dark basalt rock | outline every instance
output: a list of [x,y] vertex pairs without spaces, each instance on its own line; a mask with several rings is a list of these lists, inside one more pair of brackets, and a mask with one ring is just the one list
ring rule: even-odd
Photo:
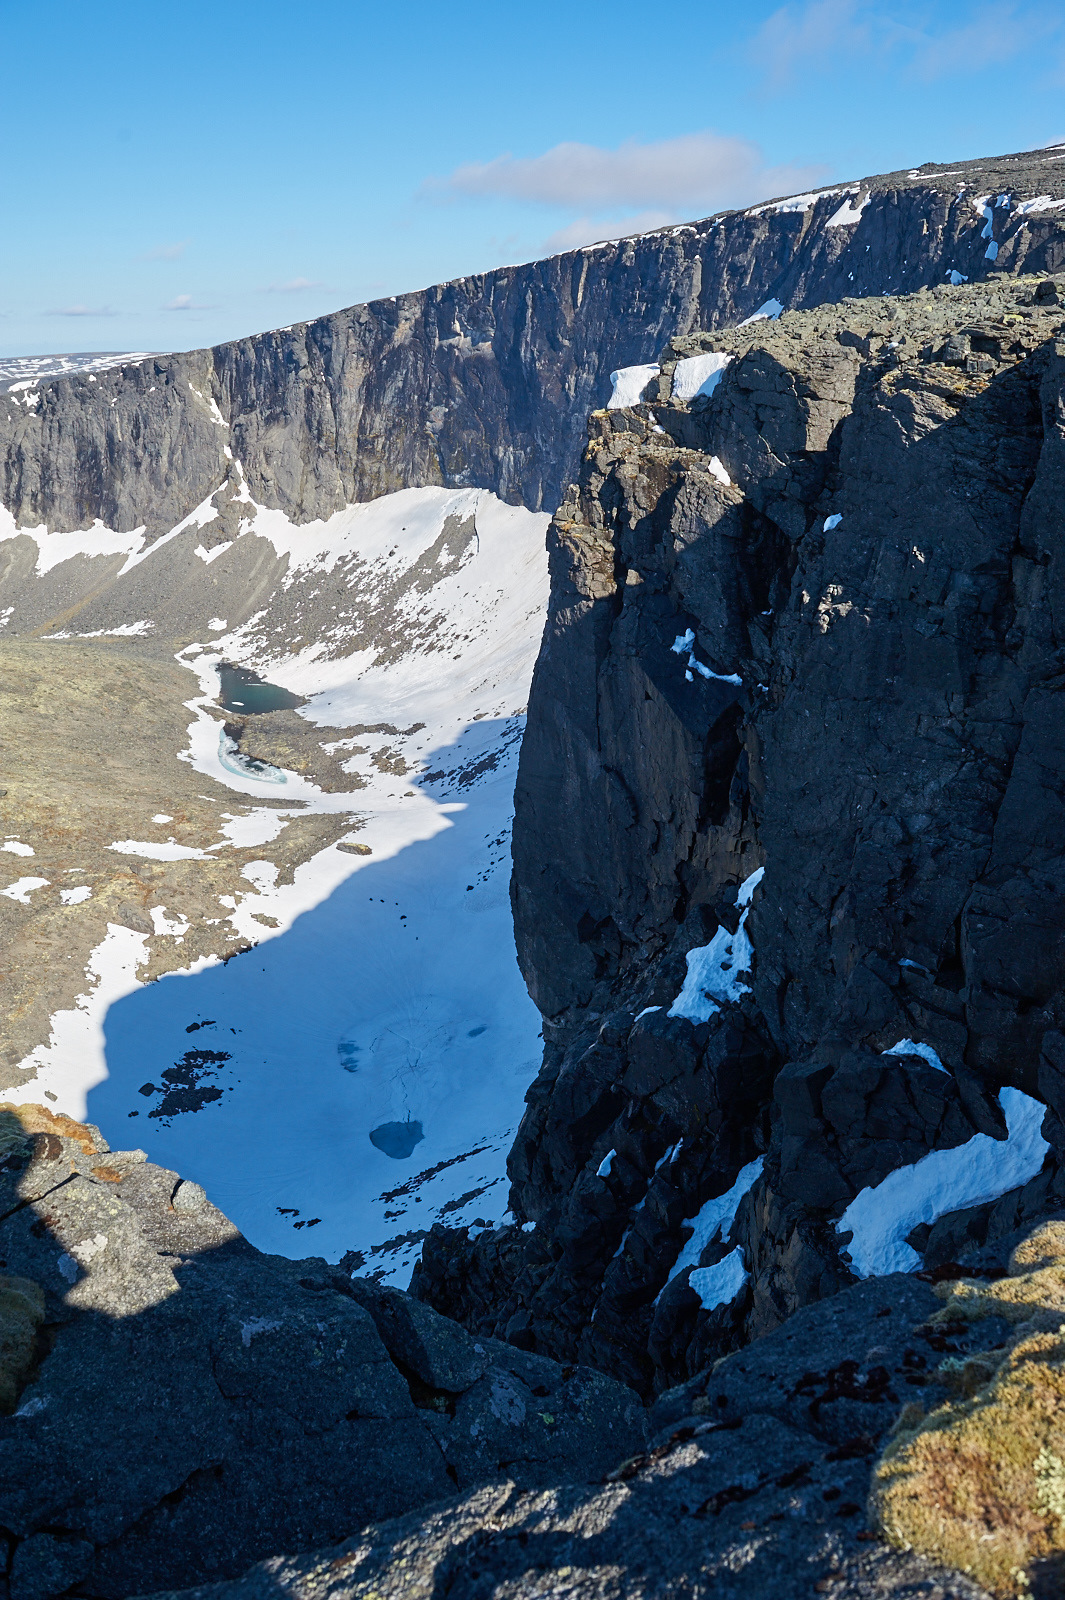
[[[511,1157],[512,1209],[538,1227],[427,1241],[414,1292],[476,1328],[565,1359],[581,1356],[646,1392],[666,1386],[851,1280],[836,1221],[858,1191],[933,1150],[1006,1133],[996,1095],[1009,1084],[1047,1103],[1046,1137],[1065,1154],[1065,880],[1060,852],[1064,766],[1060,616],[1065,599],[1065,327],[1057,299],[1035,278],[789,313],[775,323],[672,340],[654,401],[592,416],[582,471],[549,530],[553,588],[517,785],[513,893],[520,964],[545,1019],[545,1058]],[[759,1153],[763,1174],[702,1264],[742,1244],[751,1282],[730,1310],[703,1311],[681,1278],[662,1293],[691,1218]],[[744,927],[756,953],[748,990],[699,1024],[667,1015],[685,977],[684,954],[737,924],[736,887],[764,866]],[[675,362],[710,349],[732,355],[711,399],[672,400]],[[971,1248],[995,1232],[985,1208],[910,1240],[942,1262],[949,1239]],[[1055,1200],[1056,1153],[1027,1198],[1010,1201],[1016,1225]],[[938,1054],[947,1072],[914,1055],[883,1053],[915,1039]],[[609,1179],[596,1174],[613,1148]]]
[[501,1594],[531,1600],[548,1593],[569,1600],[662,1600],[713,1593],[739,1600],[799,1600],[824,1592],[845,1600],[883,1600],[920,1594],[926,1600],[987,1600],[980,1586],[913,1553],[890,1550],[867,1525],[865,1509],[873,1460],[902,1407],[935,1406],[947,1395],[937,1368],[945,1353],[956,1361],[1009,1330],[1000,1318],[976,1328],[928,1325],[940,1303],[928,1285],[897,1275],[860,1285],[799,1313],[784,1327],[660,1398],[651,1413],[650,1447],[616,1466],[601,1482],[530,1493],[491,1487],[420,1514],[364,1528],[340,1546],[266,1561],[233,1583],[183,1591],[180,1600],[314,1600],[325,1592],[339,1600],[374,1595],[383,1600],[426,1600],[446,1594],[484,1600]]

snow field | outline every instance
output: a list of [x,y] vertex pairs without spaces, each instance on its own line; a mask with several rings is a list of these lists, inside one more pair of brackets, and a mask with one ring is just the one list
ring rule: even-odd
[[[204,641],[181,655],[200,677],[183,760],[241,796],[283,799],[292,805],[225,817],[219,848],[268,844],[290,816],[312,811],[346,815],[363,856],[331,844],[302,865],[285,886],[270,861],[245,866],[248,891],[220,911],[254,949],[225,963],[214,958],[145,987],[137,980],[148,937],[113,925],[88,962],[86,994],[53,1020],[51,1040],[30,1058],[40,1073],[15,1098],[57,1094],[56,1108],[97,1121],[114,1147],[138,1145],[154,1160],[201,1184],[255,1245],[290,1256],[363,1254],[366,1269],[405,1285],[425,1231],[438,1217],[452,1224],[501,1219],[506,1209],[505,1159],[541,1054],[540,1021],[517,970],[508,892],[514,776],[524,712],[547,599],[546,517],[504,505],[485,491],[403,490],[300,528],[259,507],[252,530],[289,558],[282,590],[342,567],[356,597],[365,575],[399,583],[393,623],[378,647],[345,654],[336,638],[300,649],[288,647],[268,604],[253,622],[218,639],[217,618],[204,606]],[[324,730],[363,725],[382,731],[340,742],[337,757],[365,786],[330,794],[295,773],[247,767],[210,713],[224,659],[309,698],[300,713]],[[101,528],[68,537],[38,530],[43,569],[78,553],[126,553],[127,565],[150,559],[176,535],[206,518],[208,502],[143,553],[139,532],[118,539]],[[475,518],[476,534],[461,551],[404,593],[400,580],[440,538],[447,517]],[[112,849],[152,860],[207,856],[169,843],[118,839]],[[160,906],[155,933],[180,938],[185,929]],[[372,759],[383,745],[391,757],[386,771]]]

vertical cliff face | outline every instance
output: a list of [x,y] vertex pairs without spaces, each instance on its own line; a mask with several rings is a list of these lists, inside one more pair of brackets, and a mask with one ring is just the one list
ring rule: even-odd
[[668,338],[735,323],[772,298],[789,307],[811,306],[850,295],[908,292],[953,272],[974,280],[992,269],[1054,271],[1065,258],[1059,199],[1065,192],[1061,165],[1036,154],[898,173],[465,279],[191,354],[147,358],[117,369],[59,378],[0,399],[0,499],[20,526],[87,527],[96,519],[120,532],[144,525],[153,536],[171,528],[224,482],[235,455],[256,501],[303,522],[399,488],[430,485],[487,487],[512,503],[554,509],[576,468],[588,410],[607,402],[611,369],[654,360]]
[[[638,1385],[665,1383],[858,1276],[945,1259],[1000,1220],[1048,1202],[1063,1134],[1065,959],[1060,831],[1065,760],[1060,741],[1065,469],[1065,288],[1027,278],[787,315],[774,324],[672,341],[654,403],[593,416],[580,481],[551,524],[552,598],[518,779],[513,895],[522,970],[545,1017],[545,1060],[511,1159],[514,1210],[538,1226],[483,1235],[473,1246],[438,1229],[426,1249],[419,1292],[517,1340],[623,1372]],[[691,379],[716,366],[721,373],[690,401]]]

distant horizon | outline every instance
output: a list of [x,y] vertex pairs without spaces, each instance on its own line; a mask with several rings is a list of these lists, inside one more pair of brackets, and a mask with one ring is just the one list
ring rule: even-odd
[[[1065,14],[1049,0],[991,0],[959,22],[954,0],[754,0],[749,8],[662,0],[652,27],[636,0],[616,0],[606,25],[600,13],[542,0],[533,22],[472,0],[458,20],[421,0],[390,12],[358,0],[313,0],[297,14],[277,0],[190,0],[143,9],[129,0],[105,0],[91,11],[71,0],[42,11],[0,5],[0,46],[9,65],[4,205],[16,224],[0,243],[0,347],[6,359],[75,353],[174,352],[203,348],[617,237],[629,237],[866,175],[1043,147],[1064,138]],[[221,72],[206,39],[227,43],[240,73]],[[40,63],[47,67],[47,109],[42,110]]]

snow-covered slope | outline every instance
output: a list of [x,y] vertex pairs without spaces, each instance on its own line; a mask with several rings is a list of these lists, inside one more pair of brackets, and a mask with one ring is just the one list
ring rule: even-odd
[[144,359],[147,353],[115,352],[87,352],[0,358],[0,393],[9,392],[18,393],[34,389],[38,383],[53,377],[82,372],[86,373],[106,371],[118,366]]
[[[200,675],[202,695],[191,699],[186,763],[245,803],[225,828],[233,844],[265,851],[243,867],[244,894],[223,897],[216,916],[253,948],[223,963],[217,956],[144,986],[134,976],[153,938],[115,924],[89,965],[101,982],[80,1004],[53,1019],[51,1040],[31,1053],[37,1072],[13,1097],[56,1096],[56,1108],[90,1116],[114,1144],[141,1145],[154,1160],[200,1182],[257,1246],[284,1254],[363,1255],[367,1267],[405,1284],[423,1232],[435,1221],[499,1220],[505,1212],[505,1159],[539,1055],[539,1019],[517,970],[508,893],[513,782],[528,689],[546,602],[545,517],[502,504],[486,491],[405,490],[301,528],[244,500],[247,520],[236,539],[204,549],[197,521],[141,552],[141,538],[91,530],[53,568],[46,532],[7,536],[39,547],[35,577],[92,585],[85,568],[117,573],[107,589],[105,624],[81,633],[154,636],[175,626],[174,604],[200,624],[179,657]],[[346,789],[246,758],[218,720],[219,662],[237,663],[306,699],[299,712],[351,780]],[[307,812],[332,814],[344,834],[285,875],[268,858],[270,841]],[[119,837],[109,847],[140,860],[206,860],[212,850]],[[188,927],[162,905],[151,908],[155,942],[183,940]],[[258,593],[257,610],[233,629],[225,616],[247,612],[249,593]],[[249,563],[268,575],[255,592],[246,584]]]

